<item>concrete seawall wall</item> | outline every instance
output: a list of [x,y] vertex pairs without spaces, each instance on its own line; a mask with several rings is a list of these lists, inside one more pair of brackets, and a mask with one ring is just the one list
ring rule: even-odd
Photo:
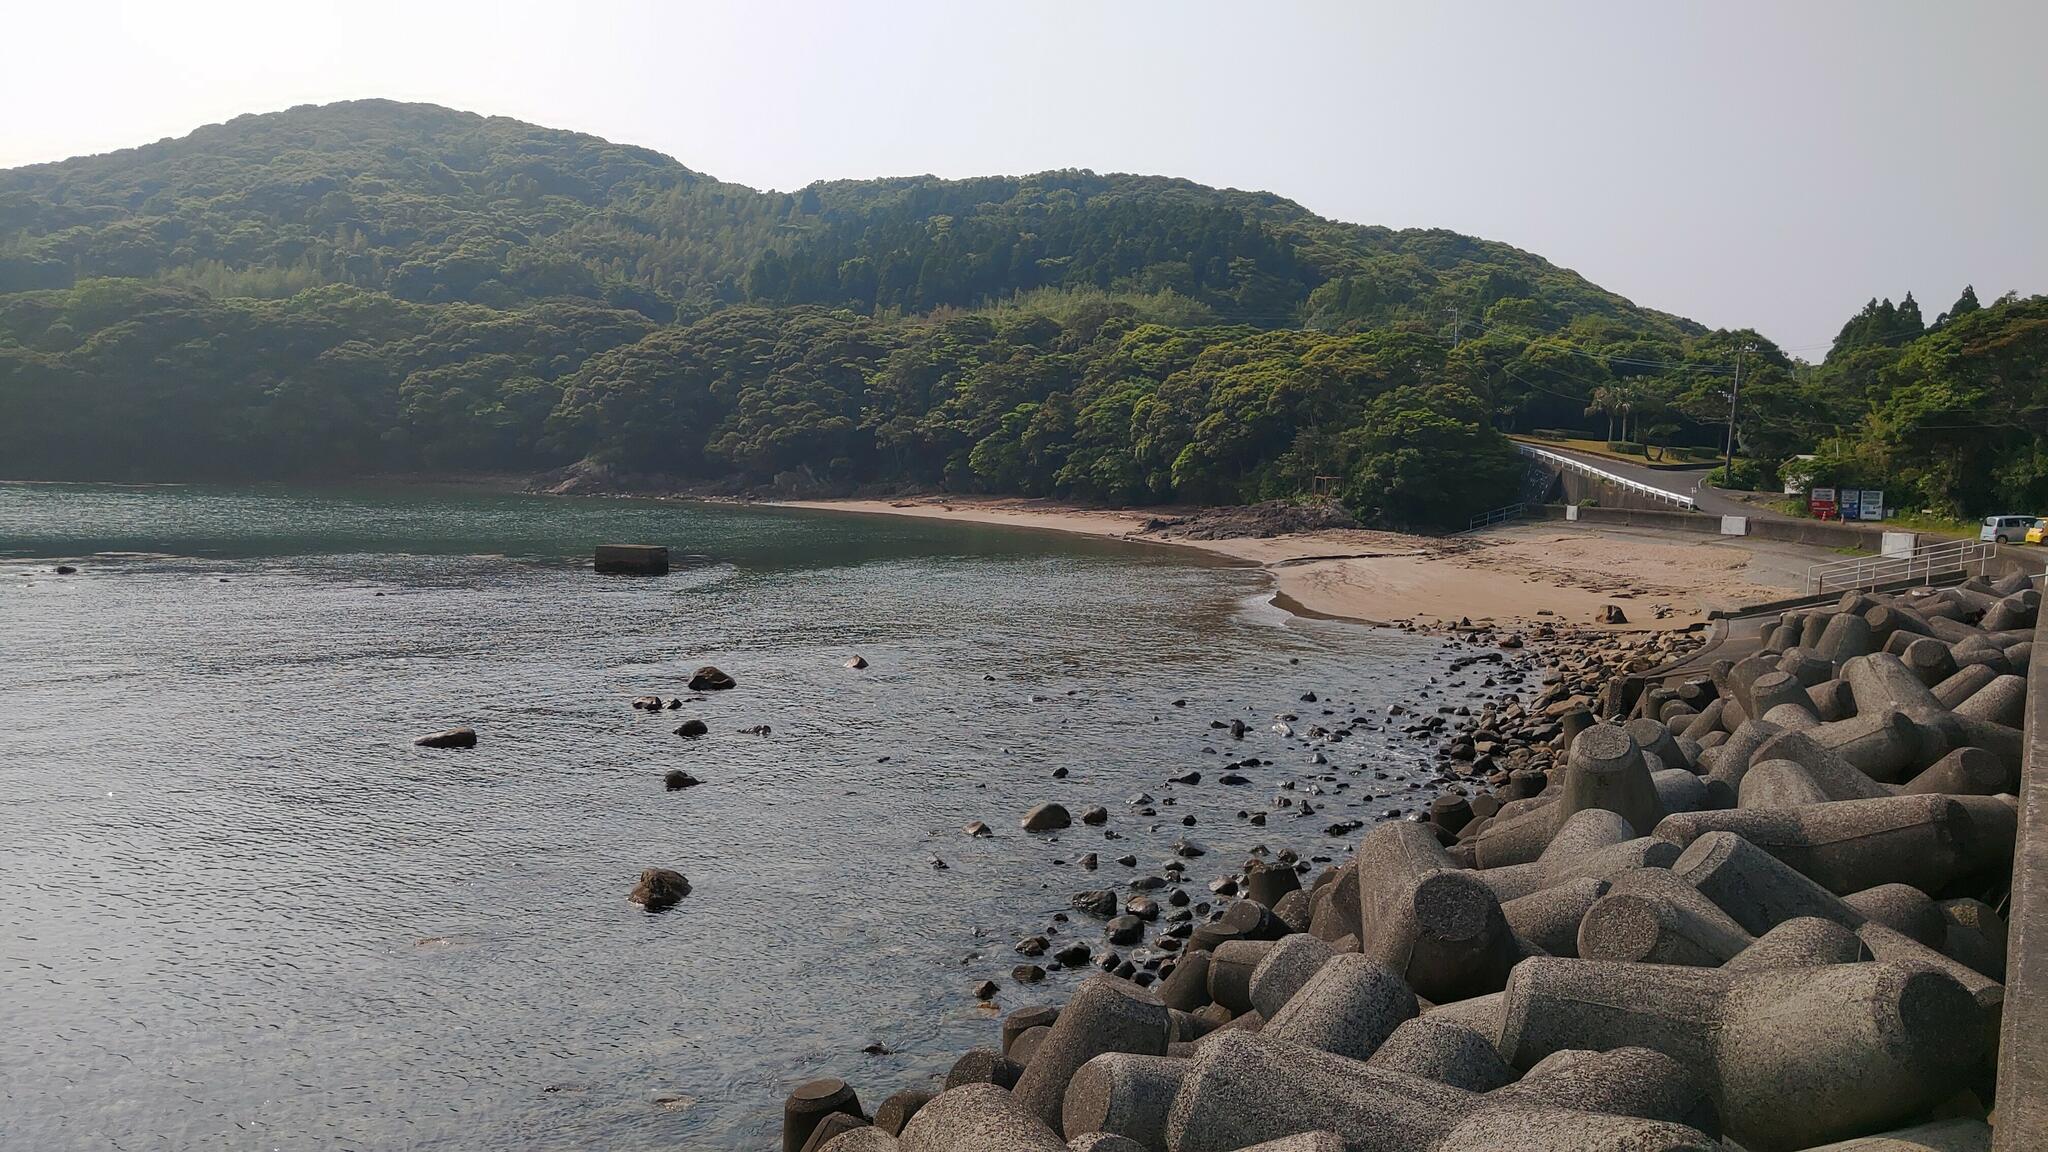
[[2008,934],[2007,975],[1999,1060],[1994,1152],[2030,1152],[2048,1147],[2048,612],[2037,623],[2029,670],[2019,818]]

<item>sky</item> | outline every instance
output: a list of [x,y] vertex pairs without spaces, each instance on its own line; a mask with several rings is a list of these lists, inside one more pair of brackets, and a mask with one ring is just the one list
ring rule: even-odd
[[931,173],[951,177],[1071,168],[1164,174],[1284,195],[1323,215],[1360,223],[1453,229],[1529,249],[1639,303],[1721,327],[1754,327],[1792,353],[1818,360],[1843,321],[1869,298],[1913,293],[1930,321],[1970,282],[1981,297],[2048,292],[2048,2],[1854,0],[1580,3],[1171,2],[1098,0],[713,3],[197,2],[170,4],[0,0],[0,22],[12,47],[0,76],[0,168],[134,146],[246,113],[367,96],[428,101],[648,146],[718,178],[785,191],[819,179]]

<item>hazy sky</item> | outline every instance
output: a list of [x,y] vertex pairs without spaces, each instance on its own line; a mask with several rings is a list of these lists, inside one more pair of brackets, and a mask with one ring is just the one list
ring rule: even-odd
[[720,178],[786,190],[816,179],[920,173],[961,176],[1073,167],[1179,175],[1210,184],[1271,190],[1334,218],[1401,227],[1442,226],[1526,247],[1638,302],[1720,326],[1753,325],[1796,353],[1817,357],[1846,316],[1870,296],[1915,293],[1930,321],[1970,281],[1986,301],[2006,289],[2048,292],[2048,2],[1884,2],[1370,3],[958,2],[550,3],[112,3],[0,1],[9,64],[0,73],[0,167],[132,146],[247,112],[371,95],[430,101],[649,146]]

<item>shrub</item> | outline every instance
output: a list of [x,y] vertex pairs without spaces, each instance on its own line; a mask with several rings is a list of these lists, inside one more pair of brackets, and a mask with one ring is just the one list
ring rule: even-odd
[[1647,450],[1645,445],[1639,442],[1627,441],[1607,441],[1608,451],[1624,454],[1641,456],[1646,454]]

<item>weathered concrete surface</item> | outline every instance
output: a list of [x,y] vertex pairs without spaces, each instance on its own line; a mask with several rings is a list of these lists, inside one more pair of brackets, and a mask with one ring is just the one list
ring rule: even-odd
[[1998,1118],[1993,1145],[1995,1152],[2021,1152],[2048,1147],[2048,612],[2043,612],[2038,626],[2028,673],[2030,687],[2025,714],[2025,749],[2020,788],[2021,806],[2013,876],[1997,1097]]

